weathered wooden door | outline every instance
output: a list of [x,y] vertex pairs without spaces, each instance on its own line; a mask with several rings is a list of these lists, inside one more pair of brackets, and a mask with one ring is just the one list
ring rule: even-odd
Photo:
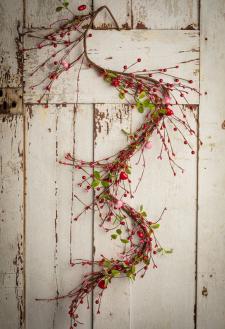
[[[120,0],[73,0],[70,7],[76,9],[82,2],[94,9],[104,4],[110,8],[122,28],[123,32],[107,31],[113,25],[107,15],[100,15],[96,21],[92,40],[89,44],[89,51],[95,61],[120,70],[119,65],[131,62],[141,56],[145,65],[158,67],[186,63],[182,68],[182,75],[194,78],[196,84],[200,86],[201,96],[190,100],[199,109],[197,130],[203,142],[195,157],[189,155],[177,139],[176,146],[178,159],[185,169],[185,173],[174,178],[165,162],[157,161],[158,142],[153,137],[154,149],[146,156],[148,165],[139,192],[133,202],[134,207],[142,203],[151,215],[158,215],[165,205],[168,211],[161,226],[160,239],[165,245],[174,249],[174,253],[166,257],[157,257],[158,269],[150,271],[145,277],[132,284],[125,280],[114,283],[105,293],[100,315],[96,315],[95,303],[89,309],[81,308],[81,317],[85,323],[82,328],[133,329],[221,329],[225,327],[225,244],[224,203],[225,179],[224,169],[225,133],[224,89],[225,79],[225,2],[221,0]],[[58,164],[66,152],[75,152],[76,156],[90,160],[104,157],[118,150],[127,142],[120,129],[134,129],[141,119],[139,115],[120,103],[116,95],[86,68],[81,73],[79,106],[75,109],[75,72],[71,72],[59,82],[54,90],[48,110],[36,102],[40,90],[30,91],[27,87],[30,81],[29,72],[40,59],[35,55],[24,60],[18,51],[19,45],[29,41],[18,37],[17,30],[29,27],[48,26],[49,21],[57,20],[55,0],[2,0],[0,4],[1,29],[0,34],[1,49],[0,88],[0,249],[0,329],[51,329],[69,329],[67,314],[68,300],[48,302],[36,302],[35,298],[53,296],[67,292],[77,285],[85,268],[69,267],[69,258],[97,258],[102,253],[109,255],[116,252],[109,238],[100,230],[93,214],[89,214],[80,222],[73,222],[72,218],[80,210],[80,204],[74,197],[79,179],[75,172]],[[91,195],[87,194],[86,201],[91,201]]]

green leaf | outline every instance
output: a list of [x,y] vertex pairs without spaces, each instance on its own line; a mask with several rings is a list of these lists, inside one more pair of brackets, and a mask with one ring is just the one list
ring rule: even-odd
[[126,244],[129,243],[129,240],[125,239],[120,239],[122,243]]
[[98,180],[102,179],[101,178],[100,172],[96,171],[94,171],[94,177]]
[[108,268],[109,267],[111,266],[111,262],[109,260],[105,260],[103,264],[103,266]]
[[143,113],[144,112],[144,108],[142,104],[139,104],[137,107],[139,113]]
[[60,6],[58,7],[56,7],[56,12],[59,12],[64,8]]
[[144,211],[142,211],[141,214],[143,217],[147,217],[147,213]]
[[116,231],[118,235],[121,235],[122,231],[121,229],[117,229]]
[[139,95],[139,97],[140,99],[145,97],[146,96],[146,92],[144,91],[142,91]]
[[126,168],[125,171],[127,174],[131,174],[131,170],[128,168]]
[[69,2],[68,1],[64,1],[63,3],[64,7],[66,7],[67,8],[69,4]]
[[173,253],[173,249],[164,249],[164,250],[166,254],[170,254]]
[[125,93],[120,92],[119,94],[119,98],[122,99],[126,98],[125,97]]
[[102,199],[110,200],[111,199],[109,195],[105,193],[102,193],[101,196]]
[[126,274],[128,278],[132,281],[135,281],[135,274],[131,273],[132,272],[127,272]]
[[147,99],[143,101],[142,104],[144,107],[149,107],[150,103],[149,99]]
[[136,271],[135,265],[132,265],[131,269],[131,273],[134,274]]
[[110,278],[109,277],[105,277],[104,282],[105,280],[105,284],[107,287],[108,283],[110,283]]
[[117,239],[117,234],[112,234],[111,237],[113,239]]
[[107,72],[107,75],[112,78],[116,78],[117,76],[118,75],[112,72]]
[[107,181],[101,181],[102,186],[104,187],[108,187],[109,186],[109,182]]
[[140,210],[142,213],[143,209],[143,205],[140,206]]
[[155,224],[151,224],[150,227],[150,228],[154,229],[158,229],[160,226],[160,224],[156,223]]
[[111,272],[113,276],[113,277],[117,277],[120,276],[120,271],[116,270],[112,270]]
[[98,186],[100,182],[101,181],[95,180],[94,179],[91,185],[93,189],[94,188]]
[[149,109],[150,110],[155,110],[156,106],[152,103],[148,103],[150,104],[147,106]]
[[159,114],[164,115],[166,114],[166,109],[160,109],[159,112]]

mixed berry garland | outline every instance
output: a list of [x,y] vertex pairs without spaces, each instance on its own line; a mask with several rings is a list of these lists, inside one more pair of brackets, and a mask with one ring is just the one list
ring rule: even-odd
[[[73,15],[71,19],[64,19],[51,24],[57,28],[51,28],[51,32],[44,36],[35,35],[30,31],[26,32],[29,37],[37,38],[41,41],[33,48],[24,49],[24,53],[48,47],[52,50],[52,54],[32,72],[30,76],[34,76],[37,71],[51,65],[52,69],[48,72],[38,84],[31,86],[32,89],[39,85],[43,85],[43,93],[37,103],[43,103],[47,109],[50,94],[55,81],[60,77],[62,73],[72,68],[76,63],[80,63],[77,80],[79,84],[79,75],[83,64],[93,68],[106,83],[117,90],[119,98],[141,113],[143,113],[144,119],[140,127],[133,133],[128,133],[124,131],[129,141],[128,145],[117,153],[104,159],[91,162],[80,160],[69,154],[59,163],[70,166],[81,173],[81,181],[79,187],[87,191],[94,191],[94,201],[90,204],[86,204],[76,196],[79,201],[85,206],[82,211],[74,220],[76,221],[89,210],[97,212],[101,220],[100,225],[106,232],[110,232],[112,240],[120,240],[123,248],[119,259],[102,257],[98,260],[84,260],[70,261],[71,266],[78,264],[90,266],[90,272],[85,275],[80,285],[65,295],[56,297],[47,300],[58,300],[67,297],[71,298],[69,313],[71,320],[71,329],[81,323],[79,319],[78,308],[86,299],[89,306],[88,296],[96,288],[98,292],[95,302],[98,306],[98,313],[100,313],[100,306],[104,290],[108,287],[113,279],[126,277],[133,281],[140,271],[142,278],[148,268],[156,268],[154,257],[160,253],[172,253],[171,249],[162,248],[156,236],[155,231],[160,226],[159,222],[163,216],[164,210],[159,218],[155,220],[149,219],[142,206],[137,211],[123,200],[128,197],[133,198],[138,186],[132,191],[131,180],[131,159],[135,154],[140,153],[139,161],[143,162],[143,169],[140,175],[138,185],[142,178],[145,165],[144,151],[152,148],[151,136],[155,131],[161,140],[160,160],[164,151],[175,176],[177,169],[184,171],[176,162],[168,126],[172,126],[174,132],[178,133],[189,148],[191,153],[196,154],[188,140],[187,135],[197,135],[189,123],[183,107],[178,104],[177,95],[185,100],[188,107],[195,117],[195,107],[189,104],[187,99],[190,92],[198,92],[192,85],[193,81],[179,78],[169,73],[179,66],[149,70],[134,71],[135,64],[140,63],[142,58],[137,58],[133,64],[123,66],[121,72],[104,68],[96,64],[89,58],[87,50],[87,38],[93,37],[90,31],[97,15],[104,10],[108,11],[114,22],[116,29],[120,30],[117,23],[108,7],[103,6],[93,12],[79,15]],[[65,9],[72,13],[68,7],[69,3],[65,0],[55,10],[60,11]],[[86,5],[81,5],[77,8],[80,12],[87,11]],[[73,60],[68,61],[69,55],[76,50]],[[172,104],[177,105],[174,110]]]

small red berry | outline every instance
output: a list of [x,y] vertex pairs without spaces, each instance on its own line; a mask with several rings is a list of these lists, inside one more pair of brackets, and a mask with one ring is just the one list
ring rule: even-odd
[[138,237],[142,239],[144,236],[144,235],[142,231],[138,231],[137,233]]
[[192,149],[191,154],[195,154],[195,151],[193,150]]
[[123,69],[124,67],[124,70],[127,70],[128,66],[127,68],[127,65],[124,65]]
[[137,58],[137,62],[141,62],[141,58]]
[[102,289],[106,289],[107,287],[106,283],[105,285],[105,280],[100,280],[98,283],[98,287]]
[[111,84],[115,87],[118,87],[120,85],[120,81],[119,80],[115,78],[116,79],[113,79]]
[[85,10],[87,6],[85,5],[80,5],[78,8],[79,11],[81,11]]
[[127,180],[128,178],[128,176],[126,172],[122,171],[120,173],[120,179],[123,180]]
[[179,82],[179,79],[177,78],[174,79],[175,82]]
[[193,84],[193,80],[192,80],[187,81],[191,84],[192,82]]
[[172,109],[168,108],[166,110],[166,115],[169,116],[170,116],[174,114]]
[[86,178],[86,176],[82,176],[82,179],[85,180]]

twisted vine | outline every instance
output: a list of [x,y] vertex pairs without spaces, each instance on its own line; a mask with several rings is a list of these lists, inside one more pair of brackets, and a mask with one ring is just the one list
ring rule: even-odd
[[[71,266],[78,264],[91,266],[91,272],[85,275],[80,285],[65,295],[50,298],[46,300],[59,300],[67,297],[71,299],[69,314],[71,321],[71,328],[81,323],[79,319],[78,308],[86,298],[88,303],[88,295],[98,288],[98,294],[94,301],[98,306],[97,313],[100,313],[101,300],[104,291],[115,277],[127,277],[133,281],[140,271],[142,278],[149,267],[157,268],[154,258],[157,253],[171,253],[172,250],[162,248],[154,231],[159,228],[164,209],[160,217],[156,221],[149,220],[143,206],[137,211],[123,200],[127,197],[133,198],[138,186],[132,191],[131,182],[131,167],[130,160],[135,154],[140,153],[139,162],[142,160],[143,169],[139,179],[138,185],[142,179],[145,166],[144,150],[152,148],[151,136],[155,131],[161,140],[160,160],[164,151],[174,175],[176,175],[176,169],[184,170],[175,162],[175,156],[168,128],[168,124],[180,135],[184,142],[190,149],[192,154],[196,154],[184,133],[197,135],[188,122],[185,111],[178,103],[176,99],[176,94],[183,98],[194,115],[194,107],[188,103],[187,97],[189,92],[198,92],[191,85],[193,81],[179,78],[167,72],[179,66],[139,71],[130,71],[136,64],[141,62],[141,57],[130,65],[124,65],[122,71],[109,70],[98,65],[89,58],[87,47],[87,38],[92,37],[90,31],[98,14],[104,10],[109,13],[118,31],[120,30],[116,20],[107,6],[102,6],[92,13],[81,15],[75,15],[70,19],[54,22],[59,25],[45,36],[41,37],[33,34],[33,31],[26,31],[29,37],[42,39],[36,47],[22,50],[28,52],[48,47],[53,49],[53,53],[31,73],[31,77],[39,70],[47,65],[51,64],[52,69],[38,84],[31,86],[32,89],[44,83],[44,91],[37,103],[44,103],[47,108],[52,86],[62,73],[70,69],[79,61],[80,65],[77,81],[79,84],[79,75],[83,64],[93,68],[107,83],[118,90],[119,98],[144,115],[143,124],[133,133],[125,132],[129,141],[128,145],[117,153],[102,160],[88,162],[74,158],[71,154],[67,154],[61,164],[70,166],[81,173],[82,179],[79,186],[87,191],[94,191],[94,200],[90,205],[86,204],[76,196],[82,203],[84,207],[80,214],[73,219],[76,221],[89,210],[97,212],[101,220],[100,226],[107,232],[112,232],[111,240],[119,239],[124,247],[119,259],[111,258],[109,259],[102,255],[100,260],[84,260],[70,261]],[[68,55],[83,41],[82,51],[76,55],[72,61],[68,62]],[[58,10],[68,9],[68,2],[64,0]],[[85,5],[80,5],[77,10],[83,11],[87,9]],[[77,35],[75,39],[71,39],[73,32]],[[172,103],[178,106],[172,110]]]

